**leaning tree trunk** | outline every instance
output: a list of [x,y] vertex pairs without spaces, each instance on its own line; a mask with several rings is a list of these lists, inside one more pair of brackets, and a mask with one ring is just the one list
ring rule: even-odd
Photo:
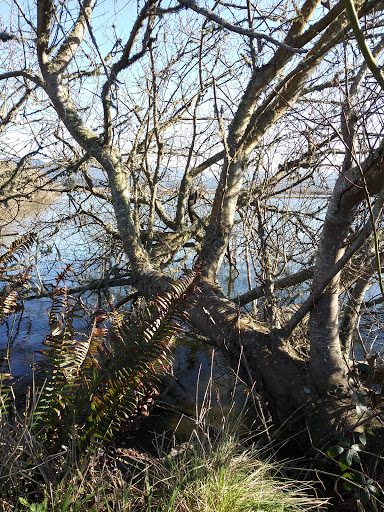
[[[300,14],[292,24],[288,37],[300,46],[316,37],[316,43],[303,60],[275,90],[262,94],[266,83],[272,83],[289,59],[289,49],[279,49],[270,63],[254,71],[229,131],[221,180],[215,199],[200,259],[205,263],[205,277],[198,303],[190,315],[193,324],[223,350],[235,369],[241,363],[242,375],[247,382],[266,397],[276,419],[282,423],[298,410],[305,412],[308,404],[318,403],[319,391],[326,390],[330,382],[342,380],[345,375],[345,368],[342,363],[337,326],[338,275],[321,297],[311,319],[311,375],[308,371],[307,363],[298,359],[276,330],[271,334],[241,315],[236,307],[215,289],[217,272],[227,249],[233,225],[238,196],[243,182],[247,158],[274,123],[284,115],[296,101],[308,79],[330,49],[338,42],[347,23],[341,2],[330,11],[316,31],[316,23],[303,34],[304,29],[319,0],[306,0]],[[111,108],[108,91],[117,78],[119,72],[130,65],[130,51],[145,18],[152,16],[154,2],[149,2],[143,7],[148,10],[140,15],[121,58],[113,67],[102,93],[104,113],[104,135],[100,138],[85,125],[62,83],[62,77],[76,53],[84,37],[95,4],[94,0],[85,0],[72,30],[53,56],[49,45],[54,9],[53,0],[38,0],[38,29],[37,50],[44,88],[59,117],[69,132],[85,152],[100,163],[108,174],[115,214],[123,245],[131,266],[133,284],[143,295],[148,296],[164,288],[170,279],[157,270],[140,238],[140,234],[132,216],[128,166],[124,165],[121,155],[111,142]],[[351,173],[351,185],[340,178],[331,202],[325,225],[314,278],[314,291],[322,279],[324,268],[336,264],[343,252],[344,239],[357,205],[365,197],[359,172],[355,171]],[[381,158],[365,166],[369,187],[374,184],[381,188],[380,179],[383,162]],[[143,53],[149,40],[146,35],[143,42]]]
[[[376,195],[382,190],[384,183],[384,144],[362,164],[340,174],[331,197],[323,227],[313,278],[312,290],[315,292],[329,270],[335,267],[346,251],[348,230],[353,220],[358,205],[365,199],[369,201],[370,196]],[[310,364],[311,374],[320,391],[325,392],[335,385],[345,385],[348,368],[345,361],[347,355],[342,351],[339,333],[339,294],[340,272],[332,280],[313,306],[310,317]]]

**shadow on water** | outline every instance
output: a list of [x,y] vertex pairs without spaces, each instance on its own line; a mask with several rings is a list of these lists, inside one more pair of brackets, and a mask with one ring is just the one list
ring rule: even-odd
[[[177,443],[186,442],[197,425],[198,419],[204,416],[204,420],[214,427],[219,426],[223,419],[231,416],[237,418],[243,413],[247,397],[246,388],[236,377],[221,353],[216,351],[205,339],[195,333],[190,332],[183,339],[179,340],[176,348],[173,369],[173,374],[163,378],[160,384],[160,395],[152,409],[149,416],[143,420],[139,429],[131,439],[125,439],[127,447],[136,447],[145,451],[153,451],[156,438],[161,434],[170,439],[173,435]],[[251,427],[252,420],[251,415],[245,419]]]

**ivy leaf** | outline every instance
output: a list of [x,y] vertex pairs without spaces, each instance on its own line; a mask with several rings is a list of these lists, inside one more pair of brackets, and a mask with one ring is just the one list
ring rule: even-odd
[[328,458],[334,458],[339,455],[344,451],[344,449],[343,447],[339,445],[336,445],[331,447],[327,450],[326,454]]

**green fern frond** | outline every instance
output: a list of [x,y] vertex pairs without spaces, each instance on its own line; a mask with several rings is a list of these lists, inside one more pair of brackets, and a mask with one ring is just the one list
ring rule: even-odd
[[141,313],[131,322],[112,309],[110,317],[112,325],[107,329],[108,316],[104,311],[98,310],[95,314],[89,335],[75,333],[69,299],[65,286],[60,286],[65,275],[58,276],[51,309],[49,313],[51,334],[47,337],[44,366],[47,373],[47,382],[41,394],[35,417],[35,428],[46,440],[50,439],[61,444],[68,442],[74,427],[78,430],[81,447],[86,448],[94,437],[103,440],[111,437],[121,424],[138,412],[139,405],[153,381],[168,370],[170,363],[175,340],[187,319],[186,310],[189,298],[193,293],[198,272],[192,272],[172,283],[167,291],[155,297]]
[[[73,325],[73,316],[69,314],[71,297],[68,296],[67,289],[64,280],[71,267],[67,267],[56,279],[56,286],[53,294],[51,307],[48,313],[50,332],[43,343],[47,347],[40,352],[45,356],[40,366],[46,374],[46,382],[41,392],[40,398],[33,417],[35,430],[45,432],[48,438],[51,434],[47,428],[47,424],[56,429],[56,423],[60,422],[60,430],[66,429],[64,423],[68,416],[67,412],[72,406],[71,398],[73,366],[76,360],[77,355],[73,348],[82,346],[75,339],[76,334]],[[62,280],[64,285],[60,286]]]

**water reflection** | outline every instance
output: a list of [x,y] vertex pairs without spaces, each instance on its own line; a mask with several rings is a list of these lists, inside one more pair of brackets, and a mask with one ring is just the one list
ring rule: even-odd
[[[157,436],[164,432],[165,437],[170,438],[174,435],[176,441],[180,443],[188,440],[199,418],[203,418],[214,426],[220,425],[222,419],[232,415],[237,418],[244,409],[247,396],[245,386],[238,380],[221,353],[215,350],[207,341],[196,333],[190,332],[177,343],[173,368],[173,375],[163,378],[160,385],[161,393],[148,418],[144,419],[140,428],[136,433],[134,439],[126,439],[127,447],[136,446],[143,450],[148,451],[154,450],[154,444]],[[248,422],[248,428],[252,420],[252,415],[243,419]]]
[[[176,344],[172,374],[165,377],[159,382],[160,395],[148,418],[143,419],[141,427],[134,437],[123,441],[128,446],[133,446],[148,450],[153,449],[154,436],[164,433],[170,437],[175,431],[178,441],[183,442],[188,439],[196,424],[196,416],[206,413],[206,419],[214,423],[219,421],[233,409],[237,415],[243,406],[245,397],[244,386],[236,380],[235,376],[221,353],[214,350],[207,340],[191,329]],[[41,357],[40,353],[45,337],[49,332],[48,311],[53,302],[49,298],[27,301],[24,309],[13,315],[0,327],[0,371],[10,373],[20,385],[21,392],[25,392],[28,384],[32,381],[34,367]],[[84,329],[84,319],[79,318],[74,320],[76,330]],[[90,295],[89,301],[94,303],[95,297]]]

